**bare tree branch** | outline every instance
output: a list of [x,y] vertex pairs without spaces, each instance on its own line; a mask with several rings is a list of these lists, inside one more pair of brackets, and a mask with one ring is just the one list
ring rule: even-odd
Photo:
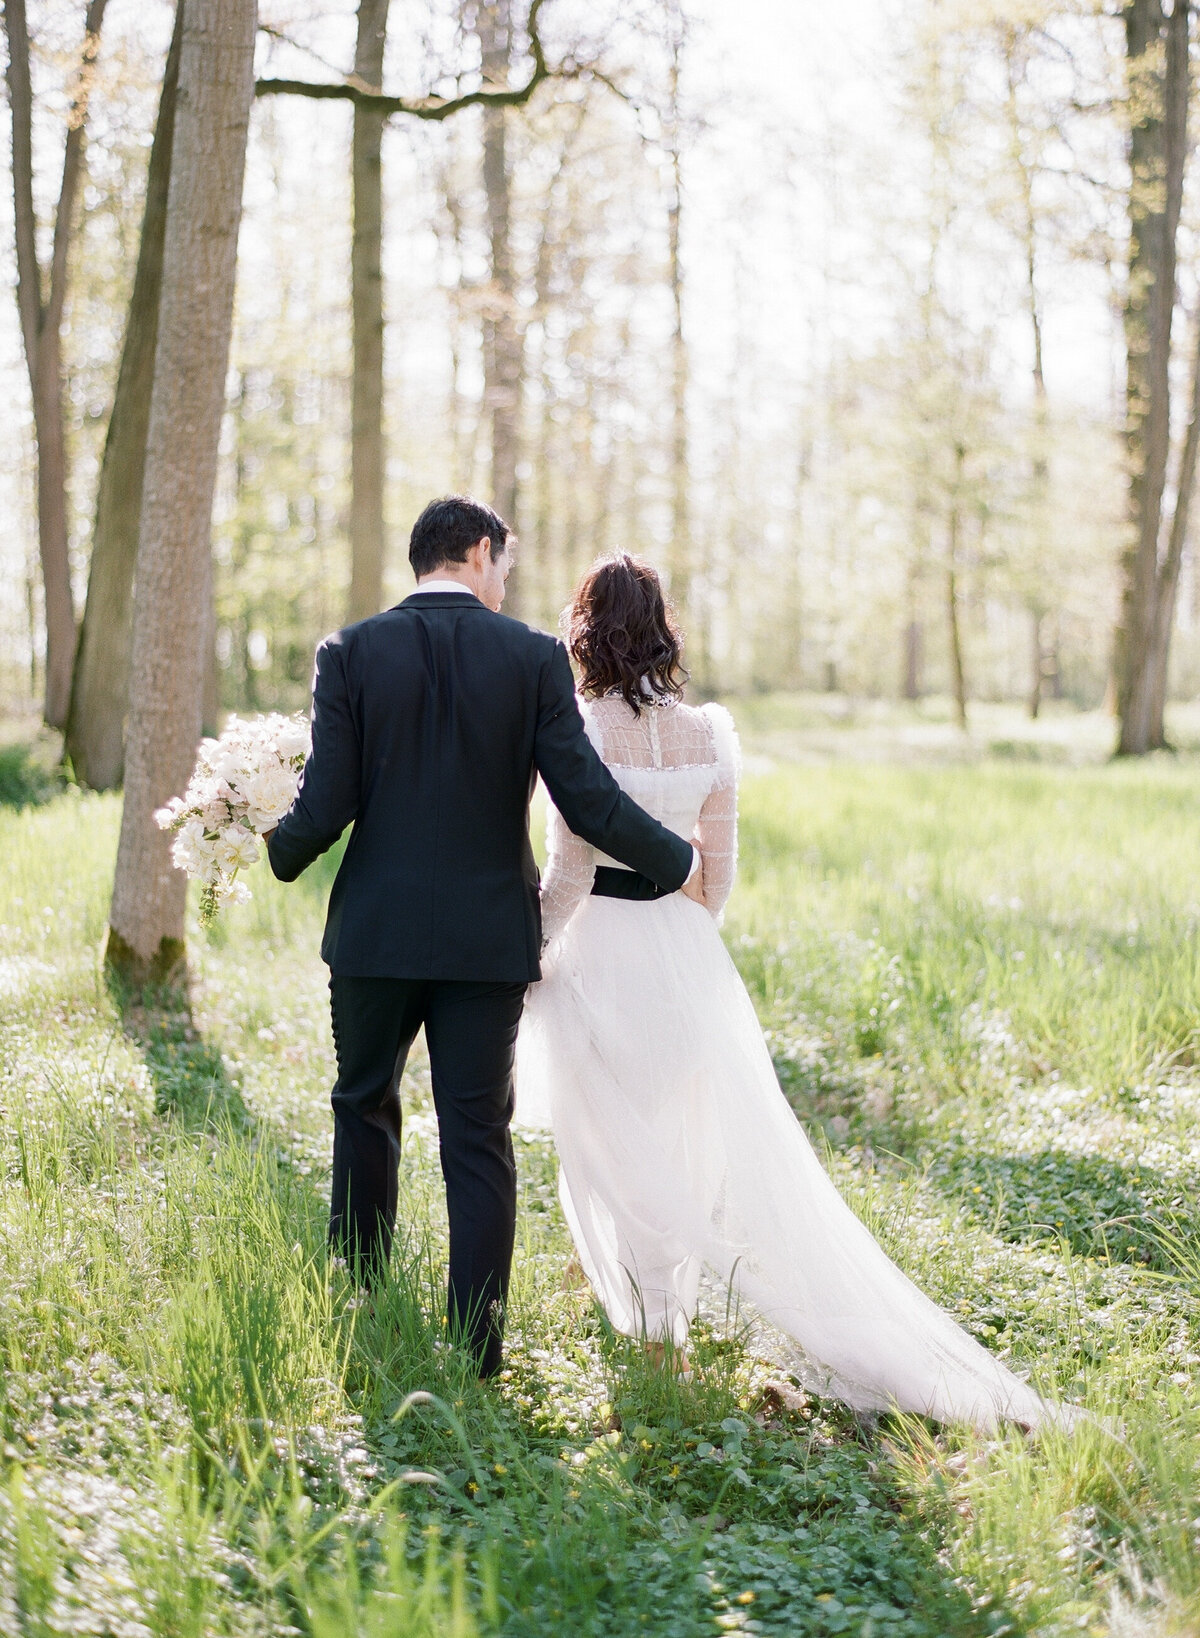
[[305,55],[333,73],[341,73],[340,68],[311,46],[295,38],[285,30],[260,21],[258,25],[258,32],[273,41]]
[[545,0],[531,0],[527,28],[533,67],[529,78],[523,87],[505,89],[483,88],[450,98],[433,95],[415,98],[391,97],[369,91],[351,79],[331,84],[312,83],[300,80],[264,79],[256,82],[256,95],[294,94],[319,99],[349,100],[356,106],[388,115],[403,114],[438,122],[470,106],[499,108],[524,105],[543,82],[552,77],[574,76],[581,71],[573,66],[552,70],[547,63],[538,28],[538,15]]

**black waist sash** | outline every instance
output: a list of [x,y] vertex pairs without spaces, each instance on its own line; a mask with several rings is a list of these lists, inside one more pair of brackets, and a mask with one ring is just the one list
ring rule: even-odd
[[653,901],[669,895],[672,890],[665,889],[644,876],[629,870],[603,866],[597,866],[591,895],[636,901]]

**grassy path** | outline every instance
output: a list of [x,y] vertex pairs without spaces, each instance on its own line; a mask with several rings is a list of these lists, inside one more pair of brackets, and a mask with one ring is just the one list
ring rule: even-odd
[[0,1634],[594,1634],[851,1633],[878,1638],[1015,1633],[1190,1634],[1200,1629],[1200,1307],[1196,924],[1200,914],[1200,772],[1188,766],[1076,770],[985,766],[779,768],[748,780],[743,807],[744,870],[725,931],[763,1017],[786,1089],[852,1201],[906,1269],[978,1334],[1054,1390],[1121,1421],[1122,1437],[984,1441],[895,1419],[867,1428],[832,1406],[769,1387],[779,1375],[734,1324],[702,1331],[694,1385],[665,1384],[603,1327],[573,1273],[544,1142],[520,1143],[523,1201],[508,1370],[498,1390],[478,1390],[440,1338],[442,1209],[428,1091],[420,1062],[407,1082],[405,1230],[393,1285],[371,1309],[323,1256],[330,1052],[317,939],[328,868],[285,890],[256,872],[254,901],[194,947],[198,977],[191,1010],[117,1005],[96,968],[119,810],[111,800],[60,794],[37,806],[0,808],[0,1347]]

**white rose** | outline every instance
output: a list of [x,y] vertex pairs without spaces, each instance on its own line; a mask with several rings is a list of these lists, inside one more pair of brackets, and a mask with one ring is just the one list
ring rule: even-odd
[[290,768],[276,763],[259,770],[244,788],[243,794],[247,803],[247,817],[256,832],[271,828],[292,804],[298,784],[296,773]]
[[309,744],[309,730],[307,724],[287,720],[276,737],[275,743],[281,757],[288,763],[295,758],[307,755]]

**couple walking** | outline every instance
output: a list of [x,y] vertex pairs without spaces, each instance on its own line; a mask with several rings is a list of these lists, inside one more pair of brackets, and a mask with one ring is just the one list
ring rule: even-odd
[[[613,1325],[662,1354],[683,1347],[704,1269],[732,1285],[823,1369],[831,1391],[862,1410],[896,1407],[992,1429],[1004,1417],[1032,1426],[1056,1412],[911,1284],[839,1197],[780,1091],[752,1005],[716,928],[736,872],[738,741],[726,711],[683,704],[680,644],[653,569],[624,555],[599,563],[581,582],[570,614],[569,645],[580,672],[579,700],[564,644],[500,614],[514,540],[496,512],[466,497],[431,503],[414,525],[409,552],[418,587],[398,606],[328,637],[317,650],[311,750],[295,801],[267,844],[274,874],[289,881],[354,826],[331,893],[324,939],[336,1053],[331,1243],[369,1280],[386,1270],[396,1212],[401,1129],[399,1079],[416,1033],[425,1027],[449,1213],[449,1320],[485,1378],[499,1371],[515,1216],[516,1178],[510,1128],[519,1025],[519,1098],[552,1125],[561,1165],[560,1195],[582,1264]],[[552,800],[548,873],[540,885],[528,833],[530,794],[540,773]]]

